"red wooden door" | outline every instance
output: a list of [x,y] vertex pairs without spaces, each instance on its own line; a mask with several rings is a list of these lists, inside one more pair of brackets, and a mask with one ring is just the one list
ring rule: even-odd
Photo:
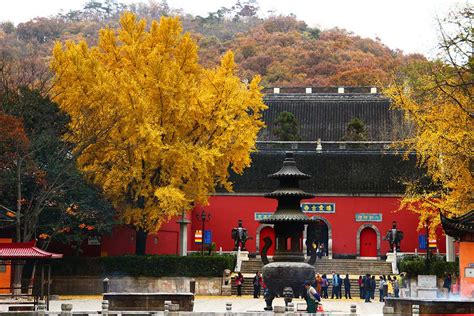
[[376,257],[377,255],[377,236],[375,230],[369,227],[365,227],[362,231],[360,235],[360,256],[363,257]]
[[272,256],[274,255],[275,245],[275,236],[274,229],[271,227],[267,227],[269,226],[265,227],[260,231],[260,236],[259,245],[260,253],[263,248],[264,244],[264,243],[263,239],[268,236],[272,241],[272,245],[268,251],[267,254],[268,256]]

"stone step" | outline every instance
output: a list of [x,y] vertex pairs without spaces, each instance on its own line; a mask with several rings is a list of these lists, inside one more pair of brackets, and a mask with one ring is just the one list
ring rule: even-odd
[[[372,261],[352,259],[323,259],[321,260],[317,260],[315,264],[316,271],[321,274],[329,274],[337,269],[337,272],[342,274],[359,275],[364,275],[368,273],[377,275],[390,274],[392,273],[391,264],[383,261]],[[245,274],[254,273],[262,270],[263,264],[260,260],[256,259],[242,262],[241,272]]]
[[[244,277],[244,283],[242,287],[242,295],[253,295],[253,277]],[[360,295],[358,286],[357,279],[351,279],[351,296],[354,297],[359,297],[359,294]],[[235,278],[232,278],[232,287],[231,289],[232,295],[237,295],[237,288],[235,284]],[[328,292],[330,298],[331,297],[332,291],[332,285],[331,284],[328,288]],[[374,293],[374,298],[375,296],[378,300],[379,294],[378,288],[377,288]],[[344,287],[342,287],[342,294],[344,297]],[[263,290],[261,290],[261,294],[263,294]],[[378,287],[378,282],[377,285]]]

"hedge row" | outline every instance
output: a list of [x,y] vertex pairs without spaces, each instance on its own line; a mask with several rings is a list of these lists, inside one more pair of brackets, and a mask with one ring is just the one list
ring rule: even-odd
[[443,277],[446,273],[451,274],[459,274],[459,263],[456,259],[456,262],[446,262],[445,257],[433,255],[429,263],[430,268],[429,271],[426,271],[426,258],[423,256],[419,256],[411,255],[409,256],[405,256],[399,263],[399,268],[400,272],[405,272],[408,277],[415,277],[418,275],[425,275],[427,274],[436,275],[439,277]]
[[126,255],[128,256],[94,257],[67,257],[59,260],[55,260],[52,271],[53,275],[62,276],[147,276],[156,277],[175,276],[198,277],[217,277],[222,276],[223,270],[228,269],[233,270],[235,263],[235,257],[231,255],[199,256],[188,256],[184,257],[176,256],[170,256],[148,255],[144,256]]

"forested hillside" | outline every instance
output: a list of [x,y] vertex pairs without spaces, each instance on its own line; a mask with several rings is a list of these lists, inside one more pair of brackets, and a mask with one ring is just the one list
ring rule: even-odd
[[[303,86],[350,85],[374,85],[383,86],[388,83],[390,74],[395,70],[413,60],[425,60],[421,55],[406,55],[400,51],[391,49],[379,41],[360,37],[346,30],[336,29],[322,30],[308,25],[294,16],[271,15],[261,18],[256,0],[238,1],[230,8],[222,8],[203,17],[191,15],[169,7],[165,1],[159,2],[151,1],[146,4],[136,4],[128,5],[112,0],[98,1],[92,0],[85,3],[83,9],[55,15],[50,17],[40,17],[16,26],[7,21],[3,21],[0,26],[1,63],[11,65],[11,60],[21,60],[22,78],[8,78],[8,80],[27,80],[35,73],[35,84],[40,85],[45,82],[38,80],[38,73],[47,78],[46,67],[53,43],[58,41],[86,39],[90,44],[94,44],[99,29],[105,26],[116,27],[121,13],[125,11],[132,11],[138,16],[149,21],[165,16],[180,16],[184,30],[189,32],[198,40],[201,63],[207,66],[216,64],[225,51],[232,49],[235,53],[240,75],[245,78],[250,78],[256,74],[261,74],[265,86]],[[9,70],[2,68],[3,75]]]

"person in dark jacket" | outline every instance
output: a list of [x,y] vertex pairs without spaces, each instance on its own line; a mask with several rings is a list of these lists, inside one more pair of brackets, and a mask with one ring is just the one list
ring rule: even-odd
[[352,299],[351,296],[350,290],[351,286],[349,276],[347,273],[346,276],[344,280],[344,288],[345,296],[346,300],[347,298]]
[[449,297],[451,290],[452,282],[452,278],[450,274],[446,274],[443,283],[443,291],[445,295],[445,297]]
[[256,274],[253,279],[254,297],[255,298],[259,298],[261,289],[261,286],[263,282],[263,280],[259,271],[257,271]]
[[371,294],[371,299],[374,299],[375,297],[375,290],[377,286],[376,281],[375,275],[372,275],[371,280],[371,290],[370,288]]
[[337,274],[339,286],[338,284],[338,298],[341,299],[342,299],[342,292],[343,280],[340,275],[341,274]]
[[365,296],[365,302],[371,302],[370,297],[371,299],[371,290],[370,292],[371,284],[371,278],[370,274],[366,274],[365,281],[364,280]]

